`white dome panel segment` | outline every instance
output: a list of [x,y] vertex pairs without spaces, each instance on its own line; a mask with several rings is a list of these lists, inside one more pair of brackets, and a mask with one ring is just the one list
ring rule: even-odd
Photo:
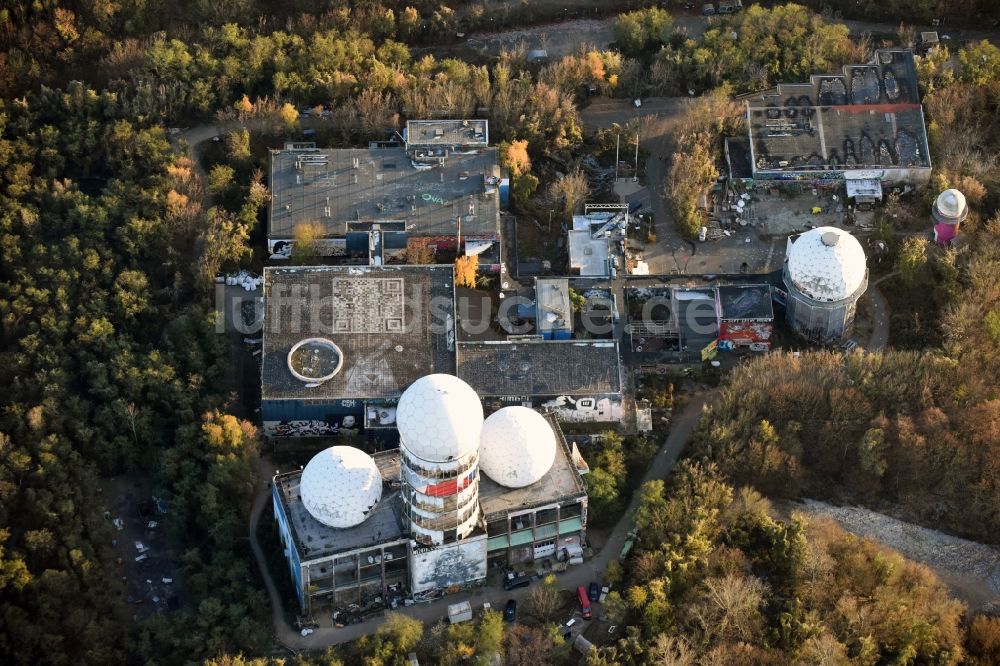
[[966,197],[958,189],[947,189],[940,194],[936,200],[936,205],[938,210],[944,216],[950,218],[958,218],[963,216],[967,209]]
[[530,408],[519,406],[511,406],[499,410],[484,421],[481,437],[480,469],[495,482],[505,487],[520,488],[536,483],[547,474],[555,459],[557,444],[555,433],[545,417]]
[[864,282],[867,274],[866,257],[860,242],[846,231],[833,227],[820,227],[801,234],[791,245],[788,255],[788,274],[794,286],[807,296],[818,301],[835,302],[851,296]]
[[318,521],[333,528],[348,528],[362,523],[381,498],[382,490],[382,477],[373,459],[367,454],[357,448],[346,446],[335,446],[324,450],[315,455],[306,466],[301,476],[300,493],[304,507]]
[[433,374],[420,378],[404,391],[397,406],[396,419],[402,446],[411,454],[425,461],[438,462],[448,462],[464,457],[478,448],[479,432],[483,423],[483,412],[480,398],[470,386],[456,376],[444,374]]

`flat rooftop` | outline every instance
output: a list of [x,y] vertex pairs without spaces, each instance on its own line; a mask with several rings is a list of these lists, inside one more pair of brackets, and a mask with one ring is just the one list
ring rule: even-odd
[[488,121],[484,119],[443,119],[441,120],[416,120],[408,121],[404,133],[404,137],[409,147],[420,146],[463,147],[489,146]]
[[621,384],[618,346],[615,340],[547,340],[537,341],[459,342],[457,352],[457,375],[471,386],[481,396],[511,395],[515,396],[592,395],[621,393]]
[[716,306],[716,294],[713,288],[698,289],[690,288],[674,288],[671,297],[682,346],[686,347],[695,352],[718,338],[719,328]]
[[[282,506],[290,522],[291,534],[302,561],[306,562],[336,554],[408,538],[408,526],[405,520],[402,497],[397,487],[400,476],[400,457],[399,448],[374,454],[373,458],[383,479],[383,497],[363,523],[350,528],[338,529],[324,525],[311,516],[300,499],[301,470],[277,475],[274,480]],[[515,489],[503,487],[481,474],[479,494],[482,511],[486,517],[553,503],[587,494],[584,483],[571,457],[571,451],[553,414],[545,414],[546,419],[555,432],[558,444],[555,459],[548,473],[537,482],[526,487]]]
[[789,109],[749,109],[749,116],[754,165],[757,171],[775,171],[905,168],[930,167],[922,107],[911,104],[887,104],[883,105],[852,105],[836,107],[798,107],[794,109],[795,117],[788,117]]
[[568,230],[569,259],[570,268],[578,270],[580,276],[605,276],[609,275],[608,261],[609,257],[609,242],[607,238],[594,239],[590,230]]
[[569,298],[569,284],[566,278],[536,278],[535,285],[535,296],[537,307],[537,316],[536,327],[539,332],[548,331],[555,329],[569,329],[573,328],[572,307]]
[[840,73],[816,74],[811,76],[808,82],[782,83],[771,89],[742,96],[750,108],[760,108],[774,105],[780,107],[789,105],[806,106],[826,106],[880,104],[919,104],[920,100],[913,52],[907,49],[878,49],[871,63],[845,65]]
[[764,285],[751,285],[749,286],[721,286],[717,288],[722,319],[774,319],[770,286]]
[[290,531],[301,559],[304,562],[339,553],[397,540],[406,536],[401,494],[398,489],[390,488],[388,482],[399,480],[399,450],[375,453],[373,457],[383,478],[383,494],[381,500],[362,523],[350,528],[340,529],[327,526],[313,518],[300,499],[300,486],[302,470],[277,475],[274,479],[280,500],[290,524]]
[[546,414],[545,418],[553,428],[557,439],[557,450],[554,462],[548,473],[535,483],[523,488],[513,489],[503,487],[489,479],[485,474],[481,475],[479,494],[480,505],[487,521],[496,516],[533,507],[551,504],[570,498],[584,496],[586,492],[582,478],[571,458],[570,448],[553,414]]
[[[453,268],[449,265],[428,266],[333,267],[264,268],[265,307],[262,370],[262,400],[323,400],[397,398],[413,381],[429,373],[455,373],[454,351]],[[344,363],[334,378],[313,387],[292,375],[286,361],[291,348],[301,340],[313,337],[326,338],[339,347]]]
[[844,66],[842,74],[813,75],[808,82],[780,84],[774,89],[742,97],[747,106],[754,171],[783,171],[898,168],[930,168],[929,152],[912,51],[893,49],[877,50],[871,63]]
[[431,162],[414,162],[411,153],[401,146],[384,148],[309,150],[271,150],[270,180],[272,193],[268,232],[271,239],[292,239],[295,225],[306,222],[318,222],[327,237],[341,237],[351,230],[369,230],[374,222],[404,229],[414,236],[457,235],[460,217],[462,236],[498,236],[499,212],[497,149],[485,147],[470,154],[436,153],[427,157]]

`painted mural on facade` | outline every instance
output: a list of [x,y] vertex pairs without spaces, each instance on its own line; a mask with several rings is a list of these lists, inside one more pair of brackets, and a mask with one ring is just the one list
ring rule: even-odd
[[[315,243],[316,251],[319,256],[346,256],[347,252],[346,243],[346,239],[340,238],[335,239],[318,239]],[[269,239],[267,244],[271,260],[286,260],[291,258],[292,247],[294,243],[292,240],[277,240]]]
[[551,410],[560,421],[571,422],[616,422],[621,420],[623,415],[621,400],[607,397],[583,397],[577,398],[563,395],[542,403],[541,408],[545,410]]
[[758,347],[763,344],[765,349],[769,348],[773,327],[772,322],[754,321],[721,321],[720,331],[719,350],[730,350],[736,347],[745,346],[753,346]]
[[274,421],[263,420],[263,434],[267,437],[316,437],[336,435],[346,431],[351,431],[357,427],[357,418],[351,414],[323,419],[309,419]]
[[466,584],[485,579],[487,570],[487,540],[485,534],[459,543],[442,546],[414,549],[411,562],[411,590],[414,594]]

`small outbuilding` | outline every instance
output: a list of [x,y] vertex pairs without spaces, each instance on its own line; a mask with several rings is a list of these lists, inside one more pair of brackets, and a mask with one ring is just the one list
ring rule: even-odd
[[933,230],[935,242],[943,246],[947,246],[951,244],[957,235],[961,224],[967,218],[969,211],[965,196],[959,190],[951,188],[944,191],[938,196],[932,209],[932,216],[934,224]]

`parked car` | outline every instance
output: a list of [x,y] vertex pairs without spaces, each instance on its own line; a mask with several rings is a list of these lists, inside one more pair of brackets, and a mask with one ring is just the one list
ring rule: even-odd
[[506,591],[522,587],[525,587],[529,585],[531,581],[530,575],[521,575],[514,572],[509,572],[505,575],[503,586]]
[[600,585],[596,582],[591,582],[588,589],[588,597],[591,602],[595,602],[598,600],[600,593]]
[[705,16],[710,16],[715,14],[715,6],[711,3],[704,3],[702,13]]
[[581,614],[584,620],[588,620],[592,619],[592,614],[589,597],[588,596],[587,591],[583,586],[579,586],[577,590],[577,595],[580,606]]
[[513,622],[516,620],[517,612],[517,603],[515,599],[511,599],[506,602],[503,614],[504,620],[508,622]]

